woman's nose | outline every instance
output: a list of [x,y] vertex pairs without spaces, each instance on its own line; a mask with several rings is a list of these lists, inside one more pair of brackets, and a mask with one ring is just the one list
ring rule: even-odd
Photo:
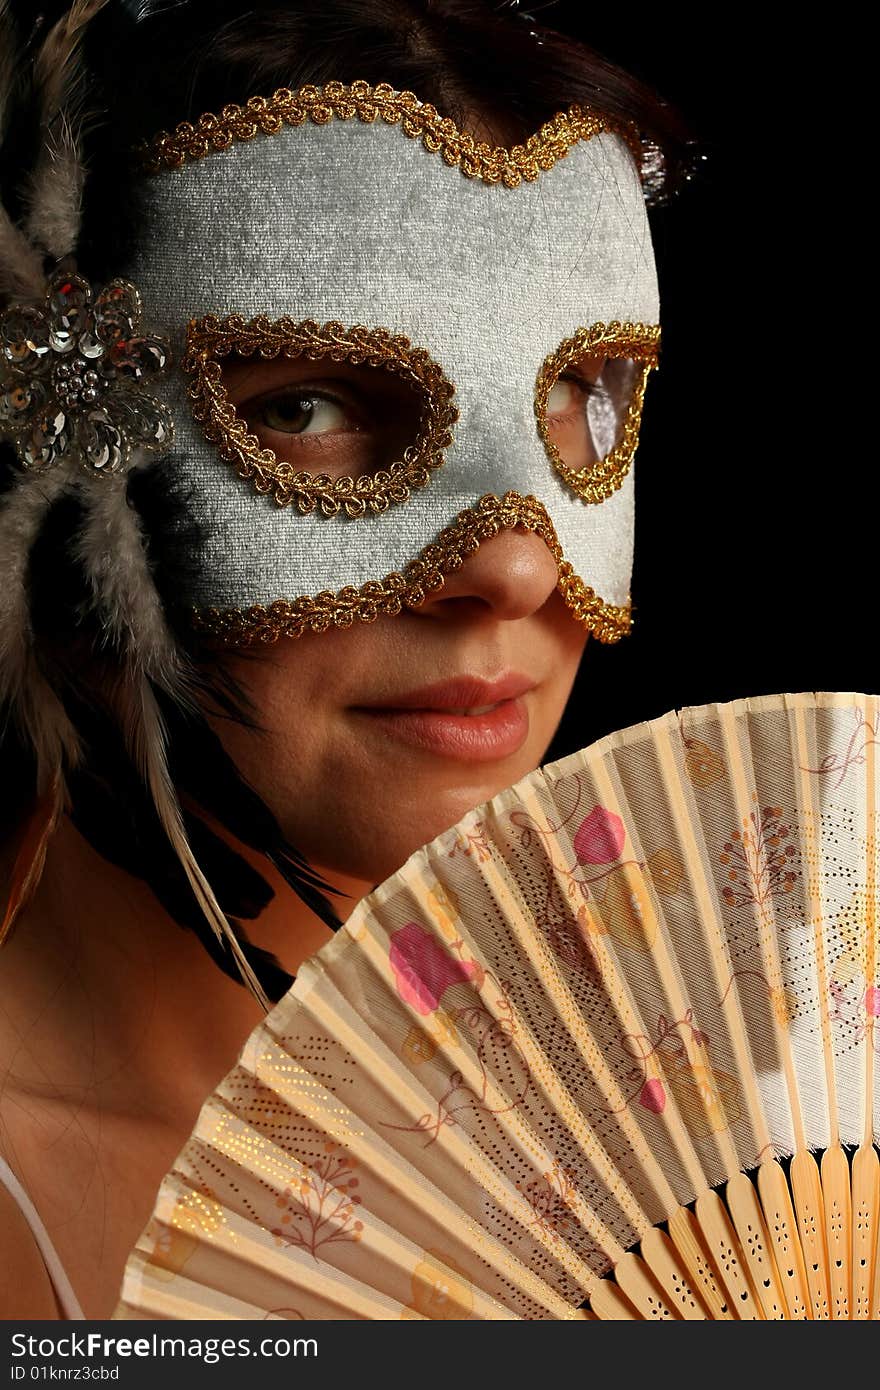
[[508,527],[481,542],[475,550],[464,558],[460,567],[447,573],[443,587],[430,593],[416,611],[432,618],[460,615],[465,603],[489,611],[498,619],[511,620],[528,616],[540,609],[554,591],[558,577],[557,563],[548,545],[538,534],[519,527]]

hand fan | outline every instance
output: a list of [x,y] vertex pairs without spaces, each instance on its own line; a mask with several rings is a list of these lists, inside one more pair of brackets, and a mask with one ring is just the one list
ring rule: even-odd
[[526,777],[439,836],[358,905],[341,931],[302,967],[292,988],[247,1041],[237,1065],[203,1106],[191,1138],[162,1184],[151,1220],[128,1261],[116,1318],[873,1319],[880,1317],[878,1115],[878,697],[802,692],[683,709],[624,730]]

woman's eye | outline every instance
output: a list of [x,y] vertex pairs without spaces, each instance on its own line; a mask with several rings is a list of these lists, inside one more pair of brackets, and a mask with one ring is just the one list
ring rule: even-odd
[[251,419],[278,433],[295,435],[322,434],[358,428],[346,413],[345,407],[337,400],[313,393],[286,393],[257,404],[247,412]]
[[587,393],[584,384],[568,378],[559,378],[549,393],[547,400],[547,415],[564,415],[581,406]]
[[578,470],[588,468],[611,452],[620,440],[623,419],[631,396],[634,364],[628,359],[609,360],[590,356],[556,379],[547,396],[545,419],[550,438],[565,466]]
[[419,437],[424,399],[409,381],[392,372],[373,366],[276,360],[228,359],[223,361],[223,378],[231,405],[261,449],[271,452],[279,464],[290,464],[294,469],[336,478],[365,476],[391,467]]

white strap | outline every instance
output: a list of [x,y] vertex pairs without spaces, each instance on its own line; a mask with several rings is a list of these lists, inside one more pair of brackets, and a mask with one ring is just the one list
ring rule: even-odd
[[0,1183],[6,1186],[19,1206],[29,1225],[42,1256],[65,1318],[69,1320],[85,1320],[85,1315],[72,1287],[44,1224],[37,1211],[21,1184],[4,1159],[0,1155]]

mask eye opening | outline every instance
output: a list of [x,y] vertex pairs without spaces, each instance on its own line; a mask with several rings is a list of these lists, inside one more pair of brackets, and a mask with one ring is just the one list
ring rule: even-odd
[[[658,367],[660,326],[614,321],[580,328],[544,359],[536,379],[534,406],[537,428],[550,462],[571,489],[587,504],[600,504],[620,488],[631,466],[637,445],[646,388],[650,372]],[[628,358],[635,367],[628,404],[619,424],[617,443],[605,454],[582,467],[575,467],[565,461],[551,433],[547,411],[550,393],[566,372],[585,357],[603,358],[607,361]]]
[[[278,507],[293,506],[298,514],[346,515],[351,518],[386,512],[392,505],[407,502],[413,490],[424,487],[444,461],[445,451],[453,441],[452,429],[458,417],[453,384],[426,350],[385,328],[284,318],[273,321],[263,314],[250,319],[234,313],[221,318],[211,314],[189,321],[182,370],[191,378],[188,390],[193,415],[216,450],[258,493],[270,495]],[[234,353],[241,357],[297,357],[379,367],[398,376],[415,389],[422,403],[417,437],[391,465],[354,477],[311,473],[277,457],[273,449],[265,447],[236,410],[223,379],[222,359]]]

